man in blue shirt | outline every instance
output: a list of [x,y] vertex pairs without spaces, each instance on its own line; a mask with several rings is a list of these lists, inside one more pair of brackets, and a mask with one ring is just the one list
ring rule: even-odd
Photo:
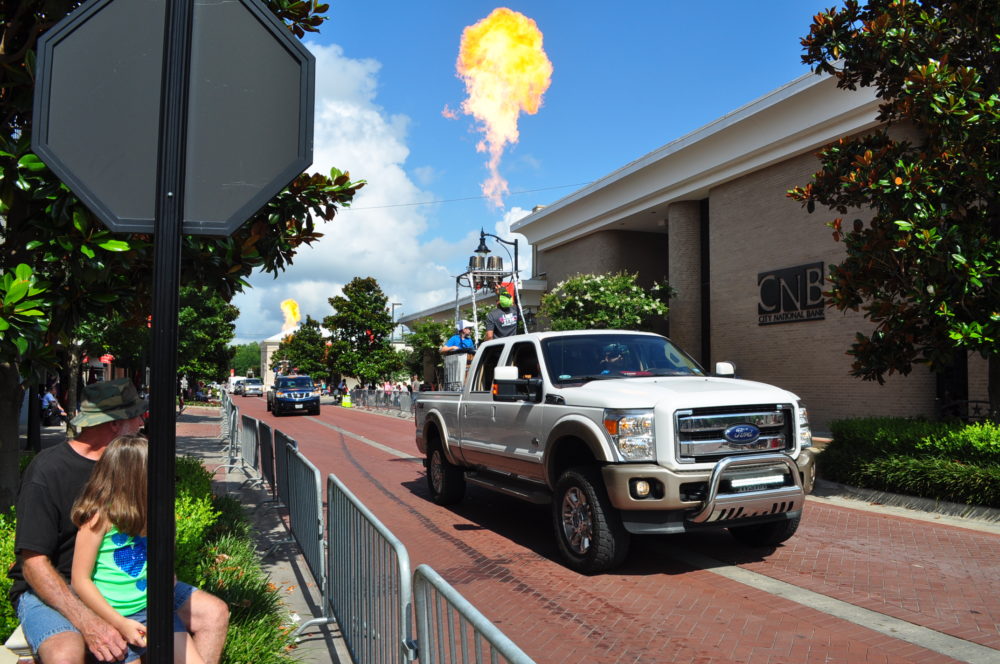
[[467,320],[463,320],[458,324],[456,334],[452,335],[440,348],[440,352],[444,354],[449,354],[463,352],[472,353],[475,349],[475,343],[471,336],[473,323]]

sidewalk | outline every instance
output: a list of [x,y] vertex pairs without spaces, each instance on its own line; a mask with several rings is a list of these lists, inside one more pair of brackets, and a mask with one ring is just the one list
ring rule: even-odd
[[[262,567],[279,591],[293,619],[300,623],[321,615],[321,591],[316,586],[308,566],[291,536],[285,521],[287,512],[268,503],[271,494],[263,488],[255,485],[244,487],[247,477],[243,472],[219,470],[212,481],[215,494],[236,496],[245,507],[255,535],[258,552],[262,554]],[[219,438],[219,409],[190,407],[178,415],[176,446],[177,454],[199,458],[207,469],[213,471],[227,463],[226,448]],[[301,637],[294,655],[305,664],[351,664],[351,659],[336,623],[309,628]],[[41,427],[42,449],[66,441],[65,427]],[[25,444],[22,426],[22,449]]]

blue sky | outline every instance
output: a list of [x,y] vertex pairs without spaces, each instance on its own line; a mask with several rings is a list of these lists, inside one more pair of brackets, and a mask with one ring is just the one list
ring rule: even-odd
[[[706,1],[628,0],[618,3],[554,0],[537,0],[499,4],[470,0],[384,1],[372,2],[333,2],[322,32],[304,40],[317,59],[317,101],[313,171],[327,171],[333,165],[368,181],[352,207],[321,228],[326,237],[297,256],[294,265],[276,279],[262,273],[249,279],[254,287],[233,301],[240,309],[236,342],[264,339],[281,331],[283,317],[279,302],[295,298],[303,314],[319,319],[333,312],[327,301],[355,276],[376,278],[401,316],[454,299],[455,281],[478,242],[479,228],[508,238],[508,226],[537,205],[550,203],[808,72],[800,60],[800,38],[807,34],[812,15],[836,3],[827,0]],[[481,136],[471,116],[444,117],[444,108],[459,109],[467,93],[455,70],[462,31],[503,5],[536,21],[554,72],[537,115],[520,115],[518,143],[507,146],[499,168],[511,191],[499,209],[482,196],[486,156],[475,149]]]

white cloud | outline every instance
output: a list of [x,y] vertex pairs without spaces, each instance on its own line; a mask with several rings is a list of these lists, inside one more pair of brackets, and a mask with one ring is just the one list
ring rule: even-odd
[[[423,310],[455,298],[453,275],[461,268],[478,239],[478,228],[458,235],[448,230],[448,239],[423,237],[429,225],[422,207],[400,204],[434,200],[432,192],[422,190],[408,175],[405,163],[409,155],[407,144],[408,117],[389,113],[375,102],[380,64],[372,59],[359,60],[346,57],[341,47],[307,44],[316,57],[316,106],[314,136],[314,163],[310,171],[327,172],[333,166],[350,171],[352,179],[366,179],[369,184],[358,193],[350,210],[341,210],[333,222],[319,225],[324,237],[313,246],[299,250],[291,267],[276,279],[264,273],[253,275],[249,280],[253,287],[233,300],[241,312],[236,331],[236,343],[263,339],[279,332],[283,323],[280,302],[291,297],[299,303],[301,313],[320,320],[332,312],[327,299],[340,293],[345,283],[358,276],[376,278],[391,302],[402,302],[396,316]],[[507,239],[510,223],[528,212],[514,207],[496,226],[495,233]],[[437,172],[431,165],[412,169],[413,177],[426,186]],[[522,267],[527,265],[531,255],[522,236]]]

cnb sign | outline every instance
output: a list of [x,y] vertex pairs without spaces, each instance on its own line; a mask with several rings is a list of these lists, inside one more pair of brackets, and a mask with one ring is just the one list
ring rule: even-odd
[[823,319],[825,310],[823,293],[824,279],[824,264],[821,262],[758,273],[759,300],[758,305],[758,325],[767,325]]

